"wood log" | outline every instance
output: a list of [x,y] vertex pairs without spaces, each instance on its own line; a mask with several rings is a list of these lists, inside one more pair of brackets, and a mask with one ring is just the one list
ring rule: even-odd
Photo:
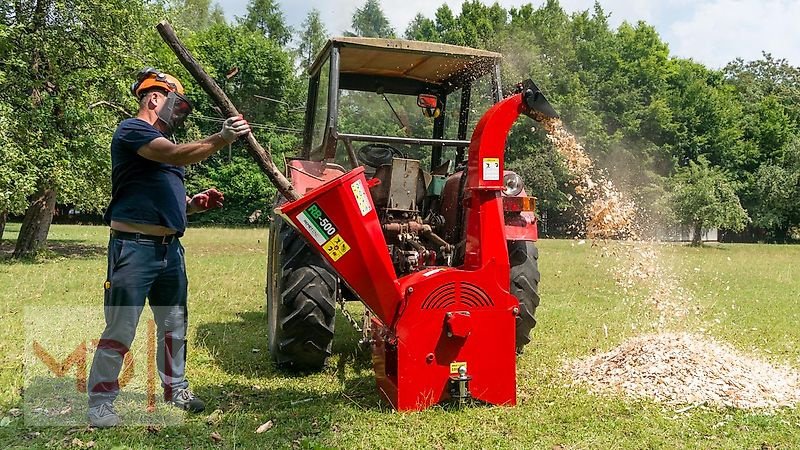
[[[169,22],[165,20],[159,23],[156,28],[162,38],[173,51],[181,63],[227,117],[239,115],[238,110],[219,86],[202,68],[178,38]],[[300,196],[291,184],[275,165],[270,152],[261,147],[252,132],[245,136],[246,148],[258,165],[283,196],[290,201],[298,200]]]

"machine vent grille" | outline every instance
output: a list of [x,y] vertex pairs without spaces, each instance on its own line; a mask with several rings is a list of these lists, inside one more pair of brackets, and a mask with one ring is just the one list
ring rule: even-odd
[[443,285],[434,290],[425,300],[422,304],[421,309],[446,309],[460,302],[457,293],[457,287],[460,291],[460,301],[461,307],[469,309],[493,306],[495,304],[484,291],[476,285],[466,282],[451,282]]

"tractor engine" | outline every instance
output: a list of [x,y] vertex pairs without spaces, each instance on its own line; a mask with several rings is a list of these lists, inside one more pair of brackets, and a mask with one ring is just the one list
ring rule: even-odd
[[419,160],[400,158],[393,158],[386,164],[380,165],[372,176],[370,192],[376,207],[393,265],[398,274],[408,274],[426,266],[449,265],[452,257],[453,246],[436,234],[435,229],[443,224],[443,217],[431,208],[436,197],[429,192],[433,177],[421,169]]

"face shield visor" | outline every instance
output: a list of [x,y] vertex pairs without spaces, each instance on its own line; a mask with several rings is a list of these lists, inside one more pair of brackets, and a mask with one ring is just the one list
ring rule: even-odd
[[192,106],[188,99],[182,95],[170,90],[166,97],[164,105],[158,112],[158,117],[166,126],[170,134],[179,128],[182,127],[187,117],[192,111]]

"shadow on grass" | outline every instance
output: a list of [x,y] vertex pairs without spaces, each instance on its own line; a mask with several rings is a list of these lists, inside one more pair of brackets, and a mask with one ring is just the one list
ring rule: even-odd
[[[221,369],[230,374],[250,374],[254,376],[262,376],[275,373],[288,374],[275,368],[268,353],[267,326],[266,316],[263,312],[250,311],[237,314],[237,320],[226,322],[207,322],[198,326],[197,335],[197,343],[207,349]],[[351,365],[356,370],[372,369],[369,355],[358,347],[359,334],[341,315],[337,313],[334,340],[332,348],[332,360],[339,360],[335,365],[337,373],[342,372],[347,365]]]
[[[203,346],[222,370],[230,374],[254,377],[276,376],[301,377],[312,374],[297,373],[282,371],[275,367],[268,351],[268,343],[266,334],[267,324],[266,315],[262,312],[245,312],[237,314],[235,321],[203,323],[199,326],[196,333],[198,345]],[[375,388],[369,351],[360,348],[358,344],[360,336],[341,315],[337,314],[332,354],[328,366],[323,370],[327,373],[334,373],[346,392],[359,396],[364,392],[372,393]],[[307,393],[286,391],[284,396],[288,403],[299,401]],[[346,376],[348,367],[359,375],[354,379]],[[337,394],[338,401],[350,401]]]
[[20,259],[11,259],[16,243],[15,241],[5,239],[0,241],[0,264],[20,263],[27,264],[38,264],[49,260],[65,258],[72,259],[91,259],[106,255],[107,250],[106,246],[79,240],[48,240],[44,249],[39,252],[35,257]]
[[[317,387],[304,388],[302,384],[291,382],[266,387],[244,382],[209,383],[194,388],[198,395],[208,401],[207,412],[217,408],[229,414],[258,418],[243,435],[256,436],[258,448],[282,447],[317,448],[320,443],[332,438],[340,427],[357,411],[375,411],[387,408],[379,399],[368,353],[359,349],[358,342],[360,336],[341,315],[337,315],[335,336],[329,365],[320,374],[296,374],[284,372],[275,368],[268,351],[266,315],[261,311],[237,313],[236,319],[225,322],[213,322],[200,324],[197,329],[197,345],[206,348],[216,365],[226,373],[248,377],[288,379],[309,377]],[[256,427],[267,420],[273,420],[275,427],[263,435],[252,434]],[[332,389],[318,388],[320,382],[336,384]],[[242,443],[247,446],[247,437]]]

